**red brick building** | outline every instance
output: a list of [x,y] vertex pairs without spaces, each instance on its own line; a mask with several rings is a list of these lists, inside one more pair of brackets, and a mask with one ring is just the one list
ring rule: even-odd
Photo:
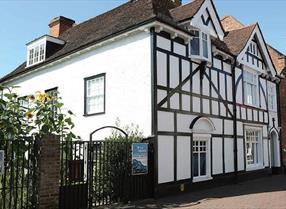
[[[286,98],[285,100],[286,94],[286,79],[281,79],[279,90],[280,97],[278,99],[278,104],[280,104],[280,115],[281,133],[280,131],[282,141],[281,146],[281,155],[284,171],[285,173],[286,163]],[[270,55],[276,68],[277,72],[281,77],[285,77],[286,73],[286,56],[277,50],[270,46],[268,46],[268,49],[270,53]]]

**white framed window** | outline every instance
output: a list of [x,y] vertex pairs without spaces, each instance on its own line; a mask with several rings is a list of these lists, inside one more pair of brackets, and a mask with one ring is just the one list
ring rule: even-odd
[[31,66],[39,63],[45,60],[45,52],[46,44],[44,43],[40,43],[42,44],[30,46],[28,49],[28,57],[27,55],[28,59],[27,61],[28,65],[26,66]]
[[86,116],[91,115],[103,113],[105,112],[105,74],[99,74],[101,75],[92,76],[94,77],[85,78],[85,114]]
[[211,136],[210,135],[206,136],[203,135],[205,134],[196,134],[195,136],[194,134],[193,147],[192,157],[193,167],[193,181],[196,182],[203,181],[211,179],[210,172],[210,140]]
[[273,86],[268,86],[268,104],[269,110],[275,110],[276,108],[276,98],[275,87]]
[[257,73],[252,72],[248,71],[244,71],[244,87],[245,103],[248,105],[257,106],[258,104],[258,78]]
[[191,41],[190,46],[190,53],[193,58],[198,59],[207,60],[205,61],[210,61],[211,57],[211,41],[210,36],[208,33],[201,31],[192,31],[194,32],[194,36]]
[[250,128],[246,128],[245,133],[245,146],[246,164],[247,170],[258,169],[262,168],[262,132],[260,128],[252,127],[248,127]]

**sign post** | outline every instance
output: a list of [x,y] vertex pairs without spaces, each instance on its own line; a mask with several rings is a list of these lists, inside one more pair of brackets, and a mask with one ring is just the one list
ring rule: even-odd
[[148,144],[146,143],[133,143],[132,146],[132,175],[143,175],[148,174]]
[[0,175],[3,175],[4,173],[4,150],[0,150]]

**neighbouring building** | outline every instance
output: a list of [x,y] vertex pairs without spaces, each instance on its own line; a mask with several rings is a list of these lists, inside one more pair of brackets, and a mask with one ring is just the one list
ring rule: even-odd
[[277,100],[278,88],[281,77],[277,72],[258,23],[245,26],[230,16],[220,19],[212,0],[195,0],[184,5],[178,0],[131,0],[126,3],[108,12],[79,24],[68,18],[60,17],[53,19],[50,25],[50,34],[42,36],[27,44],[27,60],[15,70],[1,79],[1,84],[22,86],[18,90],[20,95],[25,96],[39,90],[46,91],[58,90],[65,104],[76,116],[74,120],[76,127],[74,131],[87,141],[90,132],[97,128],[107,125],[113,125],[118,117],[123,124],[137,123],[146,136],[155,136],[155,164],[154,185],[156,195],[182,191],[190,191],[194,188],[246,177],[255,177],[259,174],[267,174],[274,168],[281,168],[280,125]]
[[[282,79],[279,85],[279,89],[276,91],[279,91],[278,96],[279,94],[278,103],[279,105],[278,112],[280,116],[281,129],[280,133],[281,139],[281,156],[284,173],[286,173],[286,122],[286,99],[285,101],[286,95],[286,80]],[[268,46],[268,48],[274,64],[276,67],[277,72],[280,76],[284,78],[286,74],[285,69],[286,71],[286,56],[282,53],[270,46]]]

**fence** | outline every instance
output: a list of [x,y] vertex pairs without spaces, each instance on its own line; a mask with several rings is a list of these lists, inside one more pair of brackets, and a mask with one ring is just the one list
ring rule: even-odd
[[0,209],[27,209],[34,208],[36,204],[35,192],[36,176],[35,178],[36,172],[35,171],[36,161],[35,142],[31,140],[0,140],[0,149],[4,155],[4,160],[5,158],[3,172],[0,176]]
[[84,142],[80,141],[75,141],[71,142],[61,142],[61,166],[60,201],[60,209],[70,209],[91,208],[114,203],[147,198],[153,196],[153,147],[149,142],[149,153],[148,157],[149,171],[147,175],[143,175],[133,176],[131,172],[131,153],[132,155],[131,147],[132,143],[125,141],[121,142],[111,141],[88,141]]

